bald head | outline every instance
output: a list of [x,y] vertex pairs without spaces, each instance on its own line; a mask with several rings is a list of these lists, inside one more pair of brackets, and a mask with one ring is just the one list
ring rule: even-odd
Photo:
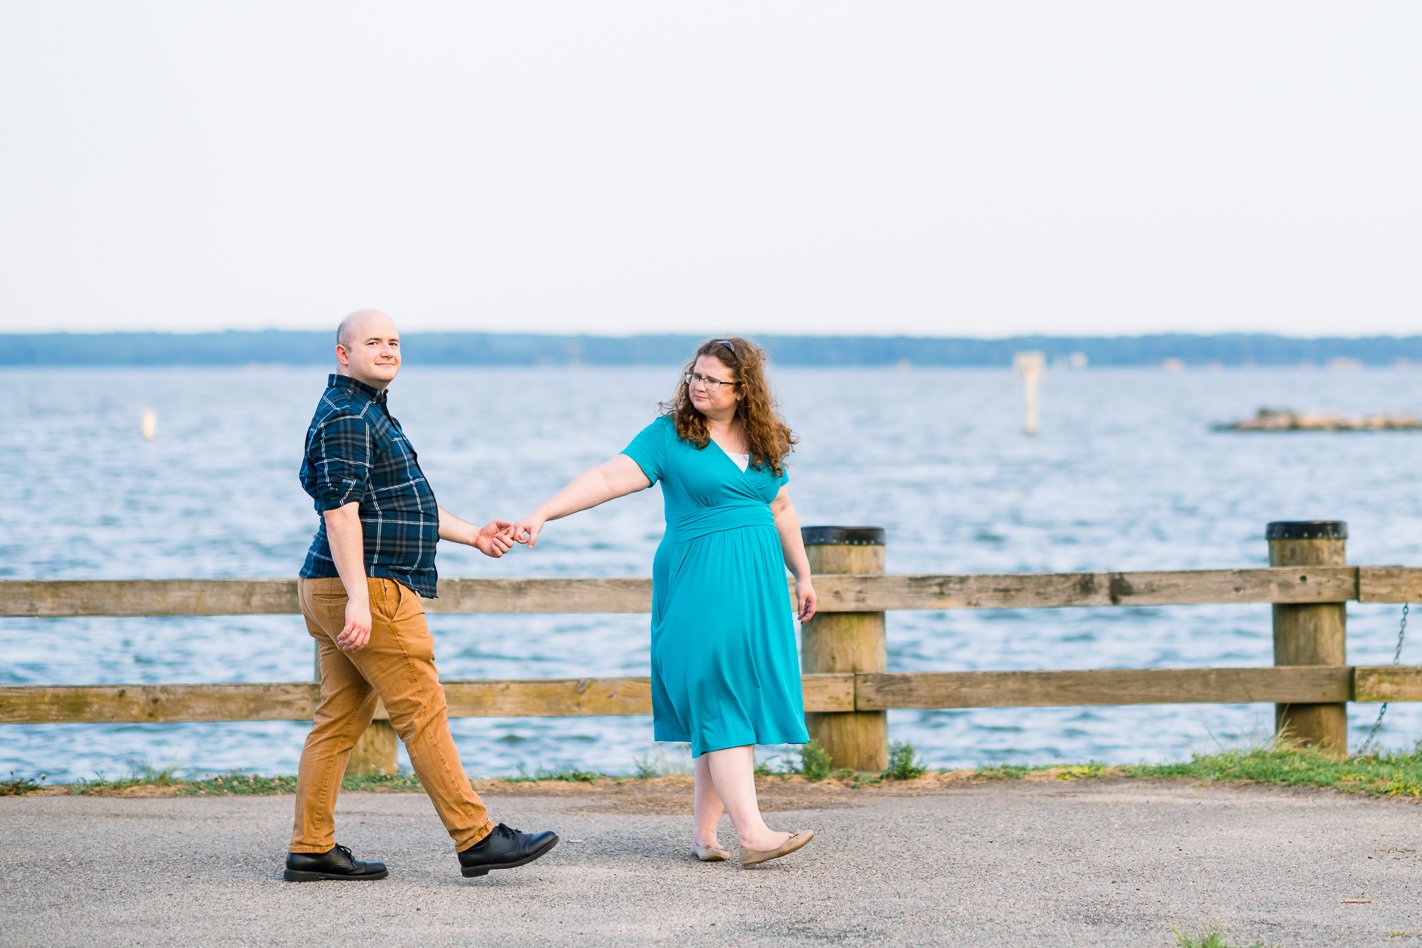
[[398,331],[389,316],[379,310],[363,309],[348,314],[340,323],[337,330],[337,344],[349,348],[353,340],[365,334],[367,329],[379,328],[379,335],[398,336]]
[[394,322],[385,313],[375,310],[358,310],[345,317],[338,327],[336,353],[338,364],[338,374],[348,376],[378,389],[386,388],[398,372],[401,361],[399,334]]

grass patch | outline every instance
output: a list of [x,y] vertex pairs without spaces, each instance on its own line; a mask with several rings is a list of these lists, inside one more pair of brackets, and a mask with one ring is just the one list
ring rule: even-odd
[[772,758],[768,760],[760,761],[755,763],[753,770],[754,776],[763,777],[780,776],[785,773],[774,766],[774,761],[779,758]]
[[[593,772],[573,768],[558,770],[546,770],[542,767],[530,774],[520,763],[518,776],[503,778],[511,782],[572,782],[595,783],[601,775]],[[656,776],[656,774],[650,774],[646,776]]]
[[1020,780],[1027,776],[1033,768],[1023,766],[1003,764],[991,767],[981,768],[976,771],[977,777],[989,780]]
[[[1212,927],[1201,936],[1193,936],[1177,928],[1172,926],[1171,931],[1179,948],[1238,948],[1235,944],[1229,941],[1226,934],[1217,927]],[[1253,942],[1248,948],[1264,948],[1264,942]]]
[[[651,779],[668,776],[688,776],[695,766],[689,755],[690,749],[688,744],[676,745],[675,757],[669,756],[665,747],[658,745],[646,754],[634,756],[634,778],[639,779]],[[761,765],[757,765],[757,773]]]
[[[175,796],[212,796],[273,795],[294,793],[297,779],[294,775],[268,776],[234,773],[186,779],[174,776],[170,770],[157,775],[158,780],[147,780],[142,774],[120,779],[107,779],[101,774],[95,778],[77,781],[63,788],[73,795],[111,795],[143,791],[164,793]],[[341,781],[343,791],[368,792],[420,792],[422,788],[417,778],[411,774],[348,776]]]
[[6,779],[0,781],[0,796],[16,796],[28,794],[42,788],[46,775],[41,773],[37,779],[22,777],[17,777],[13,770]]
[[185,782],[178,776],[176,768],[156,768],[146,762],[135,766],[128,777],[111,779],[102,772],[98,772],[95,778],[79,780],[68,786],[69,793],[76,794],[122,791],[137,787],[152,788],[173,788]]
[[[224,775],[214,775],[183,782],[174,787],[174,795],[185,796],[273,795],[294,792],[296,781],[295,776],[267,777],[235,773]],[[348,782],[343,782],[343,789],[348,789]]]
[[1056,774],[1057,779],[1065,780],[1088,779],[1116,775],[1118,768],[1109,768],[1103,764],[1095,762],[1090,762],[1086,764],[1070,766],[1059,768]]
[[1245,782],[1291,787],[1325,787],[1340,791],[1385,796],[1422,797],[1422,751],[1355,756],[1340,759],[1311,748],[1288,745],[1196,757],[1186,764],[1138,765],[1116,768],[1123,776],[1162,779],[1190,779],[1208,782]]
[[[1308,747],[1282,746],[1198,756],[1185,763],[1110,766],[1095,762],[1077,765],[998,765],[963,774],[969,779],[1014,781],[1026,779],[1083,780],[1109,778],[1188,780],[1205,783],[1248,783],[1289,787],[1316,787],[1379,796],[1422,798],[1422,748],[1402,753],[1374,754],[1338,759]],[[47,785],[43,773],[34,779],[11,774],[0,782],[0,797],[42,792],[85,795],[114,794],[196,796],[289,794],[295,792],[295,776],[270,777],[236,773],[183,778],[174,768],[153,768],[143,764],[126,778],[110,779],[103,774],[66,785]],[[798,770],[792,759],[777,771],[769,761],[756,766],[758,776],[801,777],[810,783],[831,780],[855,789],[929,775],[909,743],[895,744],[884,774],[858,773],[846,768],[834,768],[830,755],[815,741],[800,747]],[[574,768],[528,772],[521,767],[518,776],[501,778],[513,783],[563,782],[592,784],[605,779],[619,784],[627,780],[686,775],[685,768],[665,759],[638,759],[636,776],[609,776]],[[420,792],[421,784],[413,774],[345,778],[341,789],[360,792]]]

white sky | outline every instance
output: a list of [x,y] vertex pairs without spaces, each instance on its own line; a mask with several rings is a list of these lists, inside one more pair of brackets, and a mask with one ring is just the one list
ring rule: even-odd
[[1353,2],[921,2],[630,2],[269,2],[6,0],[0,7],[0,331],[327,328],[356,306],[385,307],[406,330],[1006,334],[1272,331],[1298,335],[1422,332],[1422,4]]

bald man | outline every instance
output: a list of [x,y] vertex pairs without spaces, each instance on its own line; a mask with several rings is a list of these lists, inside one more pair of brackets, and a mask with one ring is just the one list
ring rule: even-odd
[[420,598],[436,596],[435,548],[440,539],[466,544],[491,557],[500,557],[511,547],[511,524],[496,520],[480,528],[441,509],[417,462],[416,454],[387,405],[387,389],[402,365],[398,329],[386,314],[365,309],[347,316],[337,331],[337,371],[329,378],[307,435],[300,478],[321,519],[298,580],[301,610],[319,651],[321,699],[301,757],[296,791],[295,820],[284,876],[288,881],[381,879],[388,875],[384,863],[358,860],[334,839],[334,806],[354,743],[370,724],[379,698],[407,749],[415,771],[454,843],[463,876],[483,876],[493,869],[523,866],[548,852],[559,840],[553,832],[529,834],[492,822],[464,773],[448,727],[445,697],[434,665],[433,643]]

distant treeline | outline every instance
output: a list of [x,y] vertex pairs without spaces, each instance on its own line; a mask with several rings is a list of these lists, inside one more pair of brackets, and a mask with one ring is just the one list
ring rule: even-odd
[[[1156,365],[1171,359],[1190,365],[1291,365],[1349,360],[1377,366],[1404,361],[1422,362],[1422,336],[1306,339],[1263,334],[1159,335],[1111,337],[1024,336],[996,339],[920,337],[756,335],[778,365],[843,365],[1008,366],[1017,351],[1042,351],[1050,361],[1101,366]],[[332,360],[333,331],[230,331],[202,333],[7,334],[0,337],[0,365],[127,365],[324,364]],[[671,334],[622,337],[459,332],[406,333],[403,349],[422,364],[536,365],[540,364],[661,365],[681,363],[705,336]]]

